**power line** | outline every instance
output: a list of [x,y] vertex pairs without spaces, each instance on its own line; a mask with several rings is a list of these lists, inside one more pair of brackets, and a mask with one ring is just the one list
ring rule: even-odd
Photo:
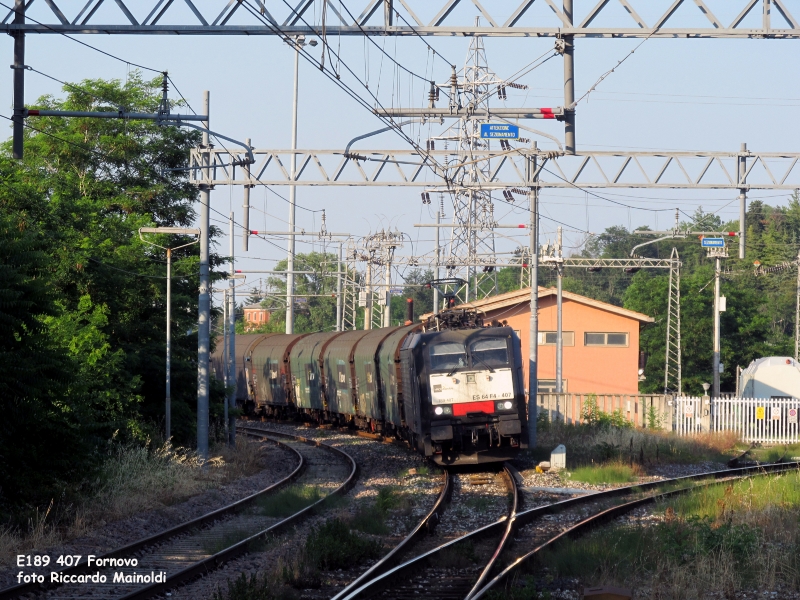
[[[75,42],[125,64],[157,73],[162,73],[162,70],[156,69],[138,64],[121,58],[75,38],[65,33],[59,31],[25,14],[25,18],[31,21],[65,37]],[[16,9],[1,2],[0,5],[8,9],[14,13]]]

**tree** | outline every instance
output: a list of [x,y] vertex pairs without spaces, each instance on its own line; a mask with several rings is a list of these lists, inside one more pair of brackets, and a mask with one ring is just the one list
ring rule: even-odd
[[[143,440],[156,435],[158,422],[163,416],[164,380],[165,268],[163,252],[139,241],[139,226],[190,226],[196,192],[182,169],[187,163],[189,148],[199,141],[198,134],[145,121],[54,117],[31,119],[25,134],[26,155],[23,163],[10,158],[10,143],[5,143],[0,161],[0,205],[9,219],[2,222],[6,247],[30,247],[29,254],[4,255],[0,264],[15,281],[11,287],[29,304],[27,319],[14,326],[14,316],[9,318],[20,351],[30,352],[29,362],[37,368],[51,368],[31,386],[23,386],[5,371],[0,385],[15,391],[4,396],[4,415],[16,414],[15,428],[25,432],[47,420],[62,431],[54,439],[71,439],[60,452],[47,453],[51,441],[40,435],[30,436],[24,446],[30,453],[30,461],[8,466],[3,476],[14,477],[14,486],[1,481],[3,498],[14,502],[47,500],[52,486],[17,487],[16,482],[25,480],[19,469],[35,470],[53,485],[89,474],[111,440]],[[173,256],[173,335],[172,382],[173,431],[178,442],[193,441],[196,397],[196,335],[181,335],[196,324],[198,248],[190,245]],[[120,105],[137,112],[156,112],[160,101],[160,81],[146,82],[135,72],[126,82],[89,80],[65,87],[66,98],[42,97],[37,108],[84,111],[116,111]],[[48,463],[68,458],[74,463],[56,479]],[[224,261],[214,254],[212,267]],[[213,400],[222,400],[219,385]],[[40,263],[36,252],[48,258]],[[25,234],[15,238],[14,228]],[[83,450],[70,451],[75,443]],[[28,264],[17,262],[27,255]],[[54,359],[64,367],[51,366]]]

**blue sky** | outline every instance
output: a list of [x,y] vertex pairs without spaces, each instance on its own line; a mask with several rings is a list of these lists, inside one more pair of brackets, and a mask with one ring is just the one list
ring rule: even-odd
[[[577,137],[579,149],[737,150],[742,142],[760,151],[797,151],[800,97],[798,41],[768,40],[673,40],[649,39],[578,108]],[[250,137],[259,148],[289,148],[290,134],[293,51],[276,37],[95,36],[79,38],[127,60],[161,70],[166,69],[192,105],[199,110],[204,89],[211,90],[211,128],[236,139]],[[433,230],[414,229],[413,223],[433,220],[433,213],[420,202],[419,190],[382,188],[298,188],[298,204],[314,211],[327,209],[328,229],[362,235],[392,224],[414,239],[414,255],[430,250]],[[343,148],[352,137],[381,127],[383,123],[341,92],[313,66],[300,61],[299,148]],[[566,246],[579,247],[586,236],[582,231],[600,232],[610,225],[668,227],[673,215],[620,207],[575,190],[542,193],[542,214],[572,225],[565,235]],[[87,78],[126,78],[129,67],[58,35],[28,35],[26,64],[71,83]],[[411,89],[408,76],[396,74],[390,61],[361,39],[343,38],[335,42],[344,60],[386,102],[392,102],[392,86],[405,105],[425,106],[427,91],[419,82]],[[443,82],[449,75],[449,67],[439,58],[432,62],[426,42],[460,68],[464,64],[469,38],[375,38],[389,54],[411,70]],[[739,217],[735,193],[728,191],[688,192],[684,191],[614,190],[616,199],[640,208],[681,209],[689,213],[701,205],[728,220]],[[576,91],[579,96],[637,45],[639,40],[577,40],[576,45]],[[501,77],[508,76],[551,48],[553,39],[488,39],[484,42],[490,67]],[[508,106],[561,106],[562,60],[557,57],[519,81],[529,85],[528,91],[509,93]],[[276,195],[257,188],[252,191],[252,229],[285,229],[289,206]],[[250,252],[237,263],[243,269],[270,268],[271,260],[286,257],[277,247],[253,239]],[[214,207],[226,215],[231,207],[241,220],[242,190],[219,187],[211,194]],[[59,84],[29,72],[26,78],[26,100],[31,103],[42,94],[61,94]],[[404,140],[389,132],[360,147],[406,148]],[[527,214],[499,204],[496,213],[506,223],[527,222]],[[298,227],[319,228],[319,213],[298,209]],[[11,70],[0,82],[6,117],[11,115]],[[788,193],[754,191],[751,195],[772,204],[785,204]],[[563,139],[563,125],[553,121],[536,121],[531,125]],[[554,237],[554,224],[542,219],[542,241]],[[12,39],[8,37],[0,48],[12,63]],[[297,252],[310,250],[312,245],[300,243]],[[319,58],[321,45],[309,51]],[[288,198],[288,189],[274,189]],[[228,247],[227,239],[222,239],[220,250]],[[410,243],[402,253],[411,254]]]

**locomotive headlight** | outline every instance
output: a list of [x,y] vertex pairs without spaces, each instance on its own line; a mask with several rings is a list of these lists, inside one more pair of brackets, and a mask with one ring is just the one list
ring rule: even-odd
[[445,412],[444,411],[443,407],[439,406],[438,406],[436,407],[435,407],[434,411],[436,415],[441,415]]
[[512,407],[512,403],[511,401],[508,401],[504,402],[504,408],[507,409],[511,409]]

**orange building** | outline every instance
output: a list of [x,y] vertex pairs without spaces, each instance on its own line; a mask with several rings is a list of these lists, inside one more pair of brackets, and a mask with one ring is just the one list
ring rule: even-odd
[[[641,325],[654,322],[652,317],[579,295],[563,291],[562,323],[563,339],[563,393],[638,394],[639,335]],[[521,340],[526,382],[529,352],[530,308],[530,287],[462,305],[476,308],[485,313],[485,321],[499,320],[516,330]],[[539,393],[555,392],[557,311],[555,288],[539,288],[539,362],[538,369]]]
[[264,308],[259,304],[252,304],[243,307],[244,317],[244,324],[245,330],[254,329],[259,327],[269,322],[270,316],[270,311]]

